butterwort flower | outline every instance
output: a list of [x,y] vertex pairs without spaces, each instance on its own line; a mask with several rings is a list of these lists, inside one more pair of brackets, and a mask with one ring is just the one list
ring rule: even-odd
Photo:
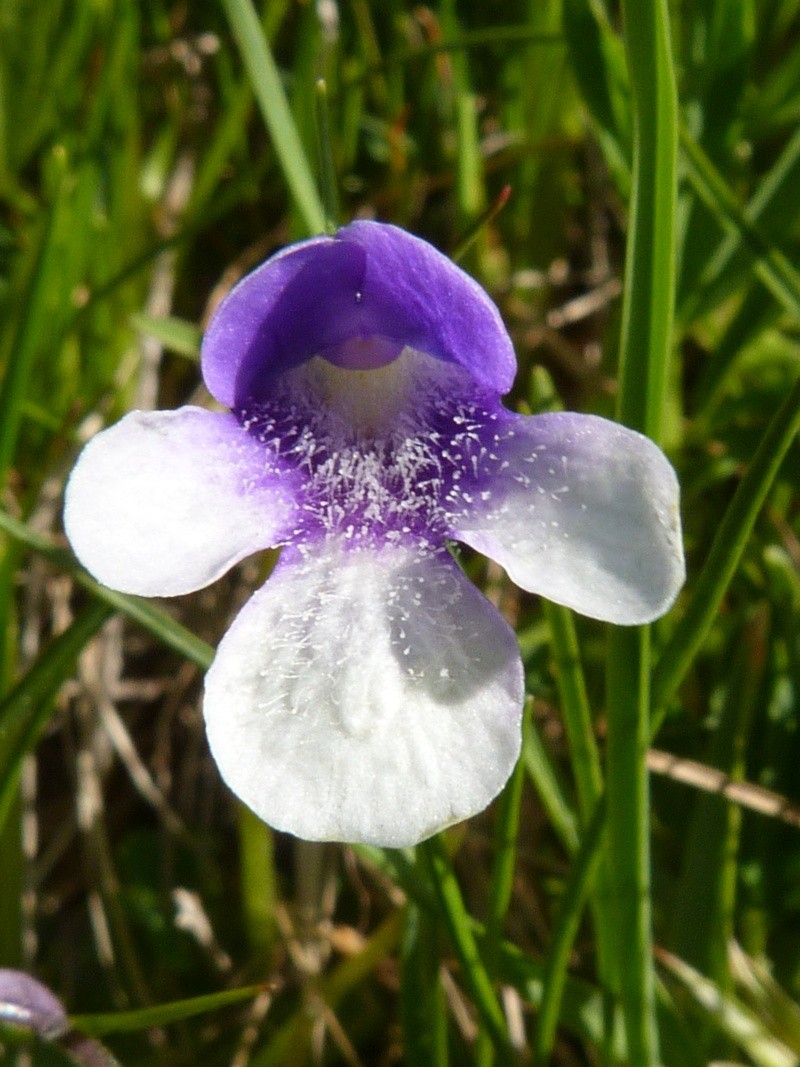
[[[119,1067],[111,1053],[96,1040],[73,1030],[63,1005],[50,989],[25,972],[8,968],[0,968],[0,1036],[21,1039],[26,1043],[32,1039],[57,1045],[62,1051],[59,1061],[66,1060],[82,1067]],[[4,1049],[0,1043],[0,1055]]]
[[504,785],[519,754],[524,675],[514,634],[499,612],[461,573],[447,546],[461,541],[500,563],[519,586],[599,619],[621,624],[645,624],[668,610],[684,578],[676,476],[660,449],[643,436],[598,417],[575,414],[515,415],[501,405],[516,370],[513,347],[496,308],[478,284],[427,243],[393,226],[359,220],[335,233],[288,247],[241,281],[220,305],[205,336],[201,364],[207,388],[229,413],[187,407],[167,412],[133,412],[88,443],[68,483],[64,524],[76,553],[98,580],[118,590],[145,595],[178,595],[204,587],[252,552],[283,545],[276,571],[243,608],[221,642],[205,683],[204,713],[211,750],[230,788],[266,822],[304,838],[407,846],[483,809]]

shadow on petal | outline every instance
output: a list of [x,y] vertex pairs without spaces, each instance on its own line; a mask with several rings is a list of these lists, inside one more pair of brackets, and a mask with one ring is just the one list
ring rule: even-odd
[[241,611],[223,641],[206,680],[204,712],[212,752],[229,787],[267,823],[308,839],[357,841],[396,847],[410,845],[483,809],[502,788],[518,757],[523,693],[522,668],[514,634],[494,607],[463,577],[446,554],[424,556],[400,547],[350,549],[330,540],[306,557],[287,556],[268,582]]

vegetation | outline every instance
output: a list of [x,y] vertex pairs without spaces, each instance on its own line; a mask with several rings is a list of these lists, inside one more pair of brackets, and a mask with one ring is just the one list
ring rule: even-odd
[[[782,1067],[800,1063],[800,353],[800,0],[441,0],[426,7],[397,0],[263,0],[4,0],[0,6],[0,699],[0,965],[34,973],[64,1001],[78,1030],[101,1038],[123,1065],[411,1064],[698,1065],[716,1061]],[[206,592],[157,605],[101,590],[75,563],[59,530],[63,485],[83,441],[129,409],[207,402],[196,364],[201,329],[224,290],[274,250],[322,228],[337,211],[341,221],[363,214],[402,225],[460,260],[496,298],[516,344],[520,371],[508,405],[527,412],[562,406],[616,417],[661,442],[681,477],[689,579],[672,613],[650,629],[614,631],[518,592],[500,571],[463,550],[460,562],[518,628],[529,690],[522,762],[489,812],[412,851],[303,845],[262,825],[228,795],[207,752],[199,707],[203,672],[231,616],[274,560],[250,561]],[[18,1051],[9,1041],[0,1056],[66,1063],[71,1054],[55,1044]]]

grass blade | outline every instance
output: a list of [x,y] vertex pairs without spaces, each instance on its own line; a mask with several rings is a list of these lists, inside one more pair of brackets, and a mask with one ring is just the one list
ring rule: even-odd
[[608,163],[620,188],[628,191],[630,184],[631,130],[630,101],[630,90],[623,49],[610,24],[603,5],[592,0],[564,0],[563,19],[564,33],[572,55],[572,65],[585,102],[596,124],[598,136]]
[[[678,121],[668,10],[665,0],[627,0],[622,6],[633,107],[633,170],[620,355],[620,387],[618,408],[619,420],[657,440],[661,440],[672,337],[672,322],[676,269],[675,234]],[[606,771],[609,872],[616,905],[617,953],[620,960],[619,989],[632,1067],[655,1065],[659,1059],[651,936],[649,826],[649,794],[645,755],[649,737],[649,690],[650,644],[648,627],[615,630],[610,634],[607,664],[608,742]]]
[[279,72],[253,6],[250,0],[222,0],[222,4],[238,44],[260,109],[271,136],[273,144],[289,188],[310,234],[324,233],[326,224],[326,213],[318,193],[312,170],[298,132],[284,91]]
[[662,717],[665,706],[681,682],[710,629],[726,590],[738,566],[758,514],[790,446],[800,430],[800,377],[772,420],[724,515],[705,565],[694,585],[692,596],[684,613],[663,649],[653,675],[653,706]]
[[508,1055],[510,1048],[505,1020],[483,960],[477,948],[470,920],[442,838],[439,834],[417,846],[417,854],[424,865],[429,879],[435,887],[444,920],[462,967],[463,977],[469,988],[482,1022],[491,1037],[498,1053]]
[[[753,255],[752,250],[746,247],[746,239],[738,223],[732,219],[726,233],[710,257],[697,284],[681,303],[678,315],[683,322],[690,322],[695,315],[715,304],[718,298],[732,291],[750,265]],[[744,218],[763,233],[779,231],[785,226],[800,175],[800,128],[792,137],[742,212]],[[715,197],[715,212],[720,217],[721,207]]]
[[585,902],[597,873],[602,855],[600,847],[605,827],[605,806],[601,801],[596,806],[572,868],[566,890],[561,904],[553,938],[546,958],[541,1001],[534,1041],[534,1061],[543,1064],[548,1063],[552,1054],[572,945],[579,926]]
[[578,820],[567,798],[542,740],[531,713],[527,712],[523,718],[523,734],[521,759],[527,770],[552,823],[564,846],[571,853],[577,851],[579,840]]
[[758,1016],[719,989],[716,985],[680,958],[660,949],[659,960],[671,976],[690,996],[698,1013],[702,1018],[713,1021],[717,1028],[740,1048],[744,1050],[757,1067],[797,1067],[797,1055],[770,1033]]
[[440,964],[436,923],[430,914],[414,905],[408,908],[402,949],[401,1013],[403,1028],[403,1062],[412,1067],[448,1067],[447,1020],[444,993],[439,974]]
[[77,616],[70,626],[51,643],[21,680],[0,703],[0,827],[13,805],[22,758],[34,747],[45,728],[53,710],[52,702],[62,683],[72,674],[78,655],[111,614],[110,606],[100,603],[93,603]]
[[[550,631],[554,665],[562,712],[569,741],[570,759],[579,798],[582,826],[593,826],[597,803],[603,792],[602,770],[582,667],[574,617],[567,608],[544,601],[543,607]],[[610,989],[616,988],[618,966],[612,916],[612,892],[606,864],[593,876],[592,913],[597,940],[597,965],[603,985]],[[551,1010],[556,1011],[560,994],[555,989],[551,995],[556,997]],[[577,863],[585,846],[583,842]]]
[[22,311],[11,341],[10,350],[6,355],[3,381],[0,390],[0,484],[5,484],[8,469],[13,462],[18,438],[22,406],[29,383],[32,363],[36,355],[44,323],[48,320],[48,296],[50,289],[52,272],[58,265],[56,254],[57,238],[63,207],[63,199],[60,188],[45,220],[27,291],[19,304]]
[[603,789],[601,766],[581,664],[579,646],[572,612],[561,606],[544,600],[543,606],[550,633],[556,681],[569,742],[571,762],[576,783],[583,821],[588,820]]
[[131,325],[141,333],[157,340],[167,349],[185,356],[195,362],[199,361],[201,330],[197,325],[175,316],[157,317],[141,313],[136,313],[130,316]]
[[95,597],[140,625],[158,639],[202,669],[207,670],[214,658],[214,649],[173,619],[164,611],[146,600],[111,590],[97,582],[81,567],[70,553],[57,547],[46,537],[32,530],[23,523],[0,510],[0,530],[34,550],[60,569],[70,573],[78,583]]
[[723,228],[747,247],[754,258],[753,270],[760,280],[783,308],[796,316],[800,315],[800,274],[785,255],[773,244],[749,218],[710,159],[686,129],[681,128],[681,143],[688,168],[689,178],[697,194],[716,216]]
[[192,1018],[255,998],[267,988],[262,984],[217,992],[132,1011],[75,1015],[70,1017],[71,1026],[82,1033],[97,1037],[117,1033],[141,1031]]

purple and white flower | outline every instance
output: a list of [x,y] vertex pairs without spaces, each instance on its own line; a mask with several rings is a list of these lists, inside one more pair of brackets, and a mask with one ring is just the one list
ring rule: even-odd
[[226,414],[188,406],[172,412],[133,412],[87,444],[67,488],[65,527],[76,553],[97,579],[118,590],[144,595],[179,595],[207,586],[245,556],[268,547],[285,546],[275,573],[241,610],[220,645],[205,684],[204,713],[211,750],[230,788],[266,822],[304,838],[408,846],[483,809],[504,785],[519,754],[524,675],[514,634],[498,612],[463,575],[447,550],[449,541],[464,542],[500,563],[518,585],[595,618],[621,624],[643,624],[667,611],[684,579],[676,474],[660,450],[643,436],[595,416],[561,413],[527,417],[510,413],[499,401],[512,385],[516,367],[512,345],[496,308],[478,284],[427,243],[390,225],[361,221],[284,250],[244,279],[219,306],[205,337],[202,355],[204,381]]

